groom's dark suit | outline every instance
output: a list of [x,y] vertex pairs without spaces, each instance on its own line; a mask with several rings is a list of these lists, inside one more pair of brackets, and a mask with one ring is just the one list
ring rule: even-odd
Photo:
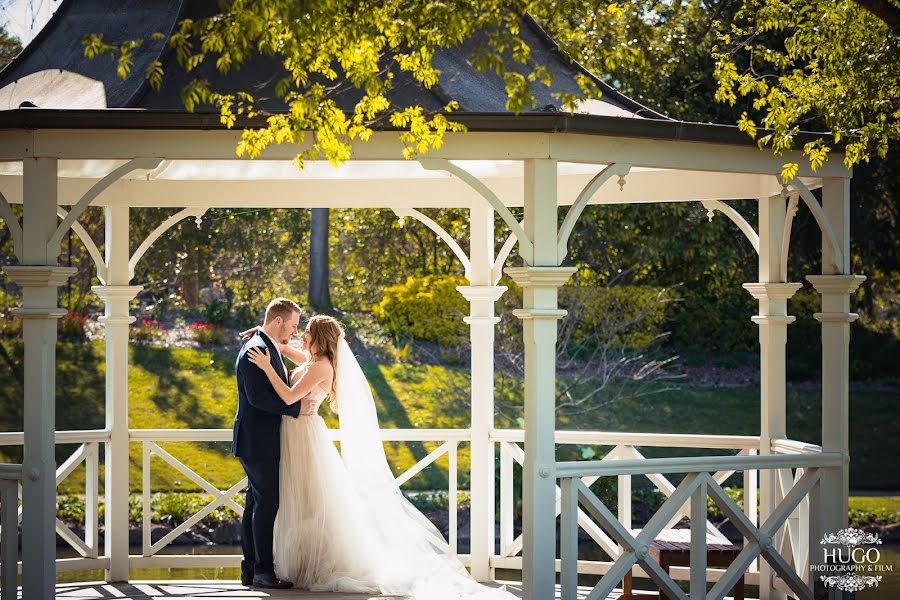
[[242,524],[242,544],[245,563],[241,567],[251,569],[257,574],[273,573],[273,527],[279,504],[280,427],[282,415],[298,417],[301,406],[299,402],[287,406],[276,393],[264,371],[250,361],[246,354],[249,349],[256,347],[267,351],[276,372],[288,383],[287,374],[276,345],[261,329],[242,347],[235,365],[238,390],[238,409],[234,420],[232,452],[238,457],[248,477],[249,484]]

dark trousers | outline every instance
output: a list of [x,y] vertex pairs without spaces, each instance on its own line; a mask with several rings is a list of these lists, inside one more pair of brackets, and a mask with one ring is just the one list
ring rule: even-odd
[[273,534],[274,524],[279,505],[279,459],[238,458],[248,478],[249,483],[246,495],[246,503],[242,521],[242,545],[245,565],[249,571],[251,565],[255,574],[274,573],[273,550]]

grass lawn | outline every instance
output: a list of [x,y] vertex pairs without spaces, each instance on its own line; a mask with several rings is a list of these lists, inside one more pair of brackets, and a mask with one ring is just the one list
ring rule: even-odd
[[[230,428],[236,406],[233,353],[190,349],[131,346],[129,422],[131,428]],[[574,421],[560,420],[559,427],[568,429],[713,434],[758,434],[759,400],[757,389],[714,389],[685,387],[637,399],[614,402]],[[368,363],[362,365],[375,393],[382,428],[463,428],[469,425],[468,371],[463,369],[397,364],[379,365]],[[851,395],[851,488],[856,489],[900,490],[900,471],[885,467],[885,457],[900,457],[900,427],[897,420],[896,391],[852,390]],[[58,344],[57,429],[103,428],[104,422],[104,343],[63,343]],[[161,446],[214,484],[225,488],[243,476],[239,465],[230,455],[229,442],[213,443],[168,443]],[[0,351],[0,431],[22,430],[21,344],[17,341],[2,341]],[[788,391],[788,436],[818,444],[820,438],[819,391],[791,387]],[[433,443],[396,443],[386,447],[394,469],[406,469],[437,446]],[[159,460],[154,458],[152,485],[154,491],[197,490],[197,486]],[[431,489],[445,486],[447,458],[412,479],[409,488]],[[139,492],[141,447],[135,443],[131,450],[131,488]],[[62,487],[75,493],[83,489],[83,469],[79,468]],[[460,446],[460,485],[467,486],[468,447]],[[497,394],[504,403],[515,406],[519,390],[500,389]],[[688,451],[646,448],[647,456],[688,455]],[[60,448],[58,460],[64,460],[75,447]],[[7,449],[6,460],[20,460],[17,450]],[[336,426],[337,418],[322,410],[329,426]],[[498,420],[498,427],[511,426]]]

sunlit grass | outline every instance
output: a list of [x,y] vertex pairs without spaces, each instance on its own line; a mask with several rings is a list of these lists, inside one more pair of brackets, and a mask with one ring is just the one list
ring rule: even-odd
[[[179,428],[231,428],[237,400],[233,368],[235,355],[230,352],[132,345],[130,349],[129,388],[129,427],[147,429]],[[565,429],[682,433],[754,435],[759,432],[759,392],[748,388],[693,388],[684,386],[644,397],[615,401],[574,419],[559,419],[558,427]],[[366,363],[362,365],[375,393],[380,423],[383,428],[468,428],[470,423],[469,369],[424,365]],[[900,443],[894,391],[851,389],[851,489],[900,489],[900,471],[886,468],[880,457],[898,455]],[[57,429],[84,429],[104,427],[104,343],[76,344],[62,341],[58,346],[57,397]],[[160,443],[162,447],[213,484],[223,489],[238,481],[244,474],[230,452],[230,442],[207,443]],[[21,360],[21,342],[3,341],[3,349],[10,360],[0,360],[0,430],[13,431],[22,429],[22,388],[14,373]],[[789,387],[787,397],[788,437],[815,443],[820,442],[820,393],[814,389]],[[396,473],[407,469],[437,447],[437,443],[387,443],[387,454]],[[152,491],[199,490],[199,486],[155,457],[152,469]],[[497,401],[504,406],[504,416],[496,419],[497,427],[518,427],[514,417],[521,409],[521,384],[497,387]],[[410,489],[445,489],[448,463],[446,455],[407,484]],[[139,493],[141,485],[141,446],[135,442],[131,448],[130,488]],[[461,443],[459,457],[460,486],[468,486],[469,445]],[[707,452],[702,450],[642,448],[645,456],[688,455]],[[78,468],[62,486],[62,490],[77,493],[83,489],[83,468]],[[321,411],[330,427],[337,427],[337,418],[324,406]],[[21,460],[20,449],[10,448],[4,453],[7,460]],[[76,446],[59,447],[57,461],[63,461]]]

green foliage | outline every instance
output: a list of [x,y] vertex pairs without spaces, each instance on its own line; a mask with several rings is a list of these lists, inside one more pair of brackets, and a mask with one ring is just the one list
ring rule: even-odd
[[[175,526],[179,524],[198,512],[213,499],[207,495],[181,492],[171,492],[167,493],[156,493],[151,496],[151,518],[152,522],[164,523]],[[237,518],[236,512],[227,507],[220,507],[210,512],[200,522],[207,526],[213,526],[223,522],[229,521]],[[243,506],[243,499],[242,494],[234,498]]]
[[[440,490],[438,491],[416,492],[405,494],[410,503],[419,510],[427,512],[439,510],[447,510],[449,507],[449,495],[447,491]],[[471,503],[471,493],[464,491],[457,492],[457,504],[458,508],[463,509],[470,507]]]
[[207,320],[210,324],[220,326],[224,325],[230,319],[230,308],[227,302],[216,299],[211,301],[205,306],[204,311]]
[[582,268],[573,278],[572,282],[560,290],[560,304],[566,307],[578,322],[574,326],[571,340],[575,347],[579,347],[584,343],[589,346],[601,340],[613,348],[646,349],[664,336],[670,292],[664,288],[645,285],[604,285],[597,273]]
[[15,58],[15,56],[21,52],[22,46],[19,39],[9,34],[5,26],[0,26],[0,70]]
[[[469,59],[479,71],[493,71],[506,82],[508,109],[517,112],[537,106],[529,83],[550,84],[547,66],[534,63],[521,31],[523,15],[532,15],[540,22],[551,22],[559,10],[573,3],[483,1],[476,3],[413,3],[393,1],[369,5],[330,0],[307,4],[286,0],[234,1],[221,3],[219,13],[199,20],[182,19],[168,36],[155,34],[153,39],[165,39],[183,71],[190,73],[209,60],[221,74],[241,66],[256,54],[274,57],[281,66],[274,92],[288,107],[288,113],[267,116],[265,127],[244,130],[236,151],[239,156],[257,157],[270,144],[297,143],[296,162],[323,157],[334,164],[349,159],[352,142],[370,139],[374,124],[386,119],[400,130],[406,159],[440,147],[445,132],[464,129],[446,116],[459,106],[450,100],[438,114],[426,114],[420,106],[396,106],[390,101],[395,82],[410,78],[428,89],[436,85],[439,73],[432,63],[437,49],[459,45],[477,34],[482,38]],[[206,103],[219,111],[221,122],[231,128],[241,118],[259,114],[251,90],[212,90],[207,79],[193,78],[181,91],[182,101],[189,112]],[[145,40],[128,40],[114,45],[93,33],[83,38],[84,54],[91,59],[106,54],[113,55],[120,78],[129,76],[135,52]],[[345,115],[334,98],[353,88],[359,97],[352,111]],[[157,89],[165,78],[160,62],[153,62],[143,75]],[[586,76],[580,83],[582,96],[599,96],[596,88]],[[569,94],[559,100],[572,109],[576,98]]]
[[[372,305],[381,301],[385,288],[403,281],[410,276],[462,274],[462,269],[454,253],[427,227],[411,219],[400,221],[393,212],[388,210],[354,209],[354,210],[331,210],[331,243],[333,261],[331,272],[333,285],[331,291],[336,305],[347,311],[369,311]],[[455,209],[432,209],[422,211],[441,226],[465,248],[467,244],[469,223],[467,210]]]
[[166,329],[164,325],[157,320],[144,318],[140,318],[134,323],[130,329],[130,339],[137,341],[147,342],[160,339],[165,333]]
[[220,346],[227,343],[227,338],[221,326],[202,322],[192,322],[189,327],[193,337],[201,346]]
[[86,333],[85,324],[88,319],[87,315],[69,312],[58,321],[57,328],[58,337],[62,339],[77,340],[86,340]]
[[900,523],[900,497],[894,496],[884,496],[866,497],[851,497],[849,503],[850,526],[860,528],[873,525],[888,525]]
[[[739,506],[743,508],[744,496],[744,489],[728,486],[723,488],[730,499]],[[711,497],[707,497],[707,512],[710,518],[715,521],[723,520],[725,517],[717,503],[715,503]],[[757,511],[759,506],[759,495],[757,489]]]
[[0,338],[17,338],[21,336],[22,326],[22,320],[12,314],[12,310],[20,303],[20,297],[6,292],[3,288],[0,288]]
[[[831,141],[819,138],[804,144],[803,151],[814,171],[828,158],[832,144],[846,143],[844,164],[849,168],[874,156],[885,157],[890,143],[900,138],[900,37],[885,22],[853,0],[747,0],[733,22],[719,24],[719,46],[712,52],[716,62],[715,74],[719,84],[715,97],[719,101],[734,105],[740,97],[747,97],[761,125],[771,131],[759,138],[759,145],[769,147],[777,154],[794,148],[801,126],[808,128],[811,117],[820,120],[830,133]],[[757,138],[756,123],[744,114],[740,121],[741,126],[752,138]],[[797,163],[785,163],[781,176],[785,182],[793,178],[798,168]]]
[[409,277],[404,284],[388,287],[381,302],[373,307],[373,314],[387,331],[398,338],[412,338],[447,345],[458,345],[464,341],[467,333],[467,327],[462,319],[468,313],[468,302],[455,287],[468,284],[465,279],[454,276],[428,276],[421,278]]
[[85,502],[83,498],[71,495],[58,495],[56,502],[56,507],[57,517],[65,521],[83,523],[85,519]]

